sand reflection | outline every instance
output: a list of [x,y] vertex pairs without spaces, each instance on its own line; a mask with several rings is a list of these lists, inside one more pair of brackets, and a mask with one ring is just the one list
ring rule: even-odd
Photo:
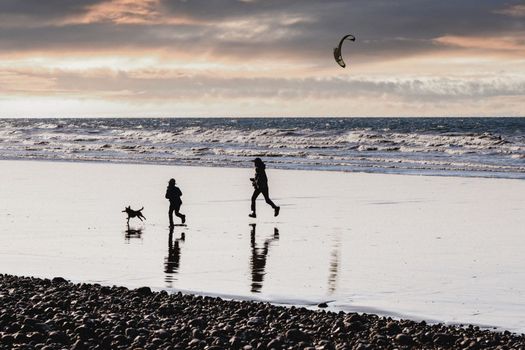
[[169,256],[165,257],[164,266],[165,278],[166,286],[170,288],[172,287],[173,282],[177,280],[176,275],[179,271],[180,267],[180,263],[181,253],[180,243],[185,241],[185,233],[181,231],[180,237],[173,240],[174,228],[172,225],[170,228],[168,240],[168,255]]
[[256,241],[256,224],[250,224],[251,228],[250,234],[251,236],[251,258],[250,263],[252,280],[251,287],[251,293],[260,293],[262,288],[265,272],[266,263],[270,245],[274,241],[279,240],[279,232],[278,228],[274,228],[273,237],[265,240],[262,247],[258,247]]
[[129,224],[128,226],[127,224],[127,228],[124,232],[124,234],[125,242],[128,243],[133,239],[142,239],[143,228],[130,228]]
[[329,294],[334,294],[337,289],[337,284],[339,272],[340,252],[341,245],[339,237],[335,239],[334,246],[331,252],[330,261],[328,280],[328,290]]

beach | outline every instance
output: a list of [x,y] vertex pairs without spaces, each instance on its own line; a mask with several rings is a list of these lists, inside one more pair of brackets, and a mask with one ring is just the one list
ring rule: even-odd
[[[525,312],[522,301],[525,280],[522,265],[525,184],[520,180],[351,173],[268,169],[271,197],[282,209],[277,218],[261,198],[258,202],[258,218],[248,218],[253,169],[94,163],[29,161],[0,161],[2,200],[0,204],[1,232],[0,265],[4,274],[50,278],[59,276],[76,283],[96,283],[107,286],[139,287],[240,300],[251,300],[316,309],[319,304],[326,303],[326,310],[367,313],[432,323],[469,324],[521,333],[525,330],[522,316]],[[167,216],[168,204],[164,196],[168,180],[174,176],[183,193],[182,212],[187,215],[187,226],[176,226],[170,235]],[[129,205],[134,209],[144,207],[145,223],[132,218],[128,230],[124,208]]]

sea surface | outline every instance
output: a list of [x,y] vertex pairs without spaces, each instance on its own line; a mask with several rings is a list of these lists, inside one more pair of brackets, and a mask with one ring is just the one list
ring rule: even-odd
[[436,175],[525,179],[525,118],[257,118],[235,119],[230,118],[104,119],[0,119],[0,160],[25,159],[72,161],[95,161],[124,163],[212,166],[217,167],[248,167],[253,157],[261,157],[274,168],[285,169]]

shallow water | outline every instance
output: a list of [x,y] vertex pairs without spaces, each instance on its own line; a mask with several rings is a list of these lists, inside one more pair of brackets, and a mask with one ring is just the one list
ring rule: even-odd
[[[141,286],[282,303],[314,306],[321,301],[329,301],[330,308],[453,323],[471,323],[525,332],[525,321],[523,252],[525,248],[525,183],[520,180],[414,176],[283,170],[268,169],[271,197],[283,208],[277,219],[262,199],[258,201],[258,219],[248,219],[252,169],[241,169],[24,161],[0,161],[0,272],[43,277],[62,276],[77,282],[95,282],[111,285]],[[188,217],[188,226],[176,226],[171,234],[167,224],[167,201],[163,198],[169,177],[175,177],[184,194],[182,210]],[[144,206],[145,223],[132,218],[129,231],[123,209],[127,204],[136,209]]]

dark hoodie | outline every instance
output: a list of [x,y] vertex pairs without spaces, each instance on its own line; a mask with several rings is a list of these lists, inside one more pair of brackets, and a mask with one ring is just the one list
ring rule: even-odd
[[182,201],[180,197],[182,196],[182,192],[181,191],[177,186],[173,185],[174,186],[168,185],[167,190],[165,196],[170,202],[175,203],[182,203]]
[[268,188],[268,181],[267,176],[265,172],[265,164],[261,162],[262,163],[256,164],[255,184],[256,183],[258,189],[263,189]]

